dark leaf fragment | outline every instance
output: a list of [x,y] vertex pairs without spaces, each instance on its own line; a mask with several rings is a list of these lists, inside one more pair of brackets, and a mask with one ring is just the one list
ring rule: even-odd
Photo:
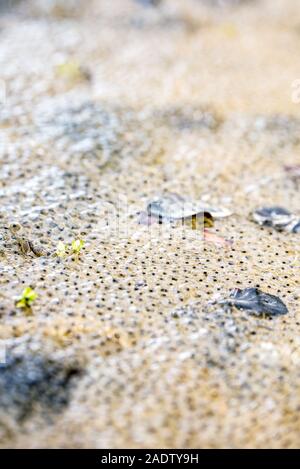
[[269,226],[275,228],[279,230],[284,229],[293,221],[294,217],[289,211],[281,207],[275,206],[273,207],[263,207],[256,210],[253,214],[253,219],[259,224],[265,226]]
[[292,231],[292,233],[300,233],[300,220],[293,226]]
[[276,206],[272,207],[264,207],[257,210],[253,214],[253,219],[259,224],[263,226],[268,226],[273,228],[279,231],[286,231],[294,233],[300,233],[300,220],[293,214],[284,208]]
[[243,290],[239,289],[235,289],[231,291],[229,298],[221,301],[220,304],[223,304],[237,307],[237,308],[253,312],[254,314],[261,315],[268,315],[273,316],[282,315],[288,313],[288,310],[286,306],[279,297],[269,294],[263,292],[257,288],[247,288]]
[[233,241],[217,235],[216,234],[209,231],[205,228],[204,231],[204,239],[206,242],[214,244],[215,246],[222,247],[231,246],[233,243]]

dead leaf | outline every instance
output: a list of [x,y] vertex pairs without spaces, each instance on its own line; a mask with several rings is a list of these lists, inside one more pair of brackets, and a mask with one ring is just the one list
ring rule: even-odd
[[257,288],[247,288],[243,290],[236,288],[230,292],[229,298],[218,302],[219,304],[223,304],[236,307],[245,310],[250,311],[258,315],[268,315],[273,316],[282,315],[288,313],[288,310],[286,306],[280,298],[274,295],[268,294],[263,292]]
[[230,246],[234,243],[232,242],[234,241],[226,239],[223,237],[219,236],[214,233],[211,232],[206,229],[204,229],[204,240],[209,243],[212,243],[217,246],[222,247]]

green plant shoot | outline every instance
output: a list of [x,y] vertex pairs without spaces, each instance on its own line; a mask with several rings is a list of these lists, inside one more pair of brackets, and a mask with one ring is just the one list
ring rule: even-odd
[[32,304],[37,298],[38,296],[36,292],[31,288],[30,287],[26,287],[23,291],[21,296],[18,299],[16,303],[16,306],[19,308],[30,308]]
[[72,249],[72,252],[75,254],[79,254],[84,245],[84,241],[82,240],[73,240],[71,245]]
[[67,246],[61,241],[60,240],[57,246],[56,254],[57,256],[62,258],[66,256],[67,254]]

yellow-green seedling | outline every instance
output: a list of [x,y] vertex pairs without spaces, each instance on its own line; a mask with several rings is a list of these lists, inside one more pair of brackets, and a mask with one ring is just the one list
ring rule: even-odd
[[83,240],[79,239],[80,240],[73,240],[69,246],[61,241],[60,240],[57,246],[56,255],[56,256],[61,258],[65,258],[71,255],[79,256],[80,253],[84,245],[85,244]]
[[71,245],[72,251],[72,253],[78,255],[82,249],[84,245],[84,241],[82,240],[73,240]]
[[60,240],[57,246],[56,255],[61,258],[62,258],[66,257],[68,253],[68,246],[61,241]]
[[56,67],[56,72],[58,77],[68,80],[69,82],[76,83],[82,81],[88,81],[92,78],[91,77],[89,70],[81,65],[76,61],[70,61],[60,64]]
[[17,299],[16,304],[17,308],[23,308],[30,309],[33,303],[37,298],[38,295],[37,294],[31,287],[26,287],[23,291],[21,296]]

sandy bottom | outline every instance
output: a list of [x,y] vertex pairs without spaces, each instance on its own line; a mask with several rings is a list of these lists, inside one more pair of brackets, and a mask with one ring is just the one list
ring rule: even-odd
[[[295,80],[300,79],[300,12],[297,0],[267,0],[228,2],[164,0],[157,8],[126,0],[76,1],[22,1],[0,11],[0,359],[0,447],[98,448],[151,447],[232,448],[245,447],[294,448],[300,445],[300,314],[299,235],[258,226],[251,219],[251,212],[261,206],[280,205],[299,215],[299,179],[284,168],[300,165],[300,107]],[[199,230],[168,223],[147,225],[143,213],[150,201],[166,192],[233,211],[231,216],[216,220],[208,235]],[[255,287],[280,297],[288,307],[288,314],[277,317],[258,317],[234,308],[226,310],[208,302],[226,296],[235,288]],[[7,228],[12,223],[22,224],[24,239],[39,246],[42,256],[23,251]],[[86,244],[78,256],[54,257],[59,241],[67,244],[82,238]],[[39,295],[29,310],[17,308],[14,301],[28,285]]]

